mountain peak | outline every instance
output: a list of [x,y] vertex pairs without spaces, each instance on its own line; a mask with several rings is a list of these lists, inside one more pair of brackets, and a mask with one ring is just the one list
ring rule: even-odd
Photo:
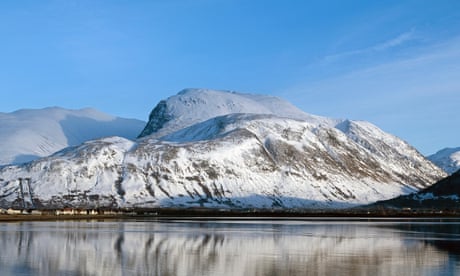
[[150,114],[148,123],[145,128],[139,136],[142,137],[154,134],[155,137],[161,137],[194,124],[206,121],[215,117],[239,113],[270,115],[274,115],[294,119],[330,123],[330,119],[308,114],[299,109],[290,103],[277,97],[258,94],[249,94],[232,91],[189,88],[181,91],[177,94],[165,100],[160,101]]

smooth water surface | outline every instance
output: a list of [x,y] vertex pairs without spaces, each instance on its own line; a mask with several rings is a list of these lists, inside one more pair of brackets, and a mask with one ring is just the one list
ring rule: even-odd
[[338,219],[253,219],[166,219],[111,221],[72,221],[0,223],[0,275],[219,275],[460,275],[460,220],[452,219],[393,219],[360,220]]

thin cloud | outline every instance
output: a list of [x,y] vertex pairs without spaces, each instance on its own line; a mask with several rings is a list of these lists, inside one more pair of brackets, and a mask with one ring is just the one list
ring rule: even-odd
[[[306,83],[301,83],[293,88],[286,90],[294,94],[298,91],[308,91],[317,94],[337,92],[346,89],[348,93],[361,94],[363,98],[380,92],[386,95],[393,94],[397,95],[418,94],[422,92],[436,95],[442,92],[438,88],[442,88],[443,91],[460,90],[460,37],[447,41],[417,49],[416,54],[409,57],[401,58],[372,65],[365,68],[356,68],[348,71],[324,78],[319,78]],[[373,93],[365,92],[372,88]]]
[[404,33],[392,39],[386,41],[371,48],[375,51],[381,51],[398,46],[404,43],[415,39],[414,31],[413,30]]
[[385,51],[390,49],[401,45],[412,40],[416,39],[416,37],[413,30],[406,32],[401,34],[395,37],[385,41],[372,46],[361,49],[353,50],[331,55],[324,57],[323,62],[328,63],[337,61],[346,58],[353,57],[358,55],[371,54],[375,52]]

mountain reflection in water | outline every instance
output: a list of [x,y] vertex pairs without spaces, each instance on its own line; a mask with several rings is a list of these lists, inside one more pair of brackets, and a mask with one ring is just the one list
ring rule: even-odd
[[6,223],[0,224],[0,265],[1,275],[222,275],[419,275],[460,274],[459,221],[384,220],[364,221],[329,220],[164,220],[130,221],[71,221]]

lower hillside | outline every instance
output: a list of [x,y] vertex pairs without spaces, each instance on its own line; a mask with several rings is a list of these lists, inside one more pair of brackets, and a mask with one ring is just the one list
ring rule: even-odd
[[460,210],[460,170],[439,181],[433,185],[416,193],[402,196],[389,200],[379,202],[372,206],[379,206],[389,208],[402,208],[409,209],[407,208],[423,209],[430,210],[428,209],[436,210],[451,209]]

